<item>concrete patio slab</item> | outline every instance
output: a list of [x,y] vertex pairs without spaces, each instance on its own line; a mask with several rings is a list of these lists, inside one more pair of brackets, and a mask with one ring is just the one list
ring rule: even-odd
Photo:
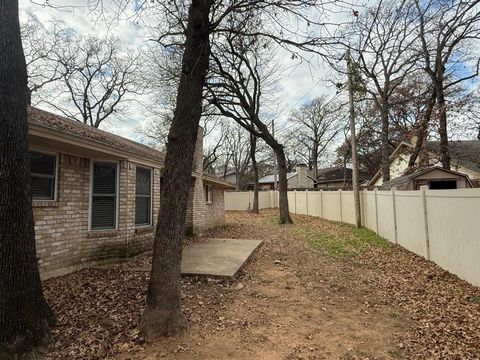
[[213,277],[226,278],[234,278],[245,263],[262,242],[262,240],[230,239],[210,239],[204,242],[186,247],[183,251],[181,269],[183,275],[192,275]]

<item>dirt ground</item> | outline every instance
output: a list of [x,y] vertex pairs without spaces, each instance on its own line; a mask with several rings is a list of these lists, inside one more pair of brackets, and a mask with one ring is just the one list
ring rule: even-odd
[[388,244],[369,231],[355,229],[347,225],[304,216],[294,216],[294,225],[277,225],[275,211],[269,210],[258,215],[236,212],[227,213],[227,225],[186,242],[196,242],[208,237],[262,239],[264,243],[233,282],[221,282],[211,279],[184,278],[182,287],[183,307],[189,321],[189,329],[184,336],[146,344],[138,332],[137,323],[144,307],[148,273],[135,270],[149,263],[149,254],[102,269],[87,269],[67,276],[46,281],[44,285],[47,298],[57,316],[58,324],[53,330],[56,343],[48,359],[322,359],[480,359],[480,289],[472,286],[425,260],[399,247]]

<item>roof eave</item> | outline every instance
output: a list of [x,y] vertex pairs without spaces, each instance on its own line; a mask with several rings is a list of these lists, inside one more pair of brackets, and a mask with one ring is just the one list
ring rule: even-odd
[[29,123],[29,134],[66,143],[80,147],[86,148],[120,158],[124,158],[143,164],[158,167],[163,167],[164,163],[164,156],[161,156],[157,159],[140,155],[132,151],[129,151],[124,148],[118,147],[88,138],[85,138],[81,136],[63,132],[41,125],[34,123]]

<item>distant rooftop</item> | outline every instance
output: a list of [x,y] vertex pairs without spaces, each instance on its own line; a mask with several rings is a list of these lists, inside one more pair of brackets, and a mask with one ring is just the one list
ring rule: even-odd
[[[267,184],[274,183],[274,179],[275,179],[274,175],[269,175],[265,176],[260,179],[259,180],[259,184]],[[297,175],[297,172],[290,172],[292,173],[287,173],[287,180]],[[277,173],[276,177],[277,183],[278,181],[278,175]]]

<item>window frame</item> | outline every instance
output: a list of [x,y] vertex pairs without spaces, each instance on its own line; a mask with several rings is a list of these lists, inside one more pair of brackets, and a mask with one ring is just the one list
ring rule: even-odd
[[[88,231],[96,231],[101,232],[118,230],[119,220],[119,198],[120,196],[119,191],[120,165],[119,161],[107,159],[108,160],[98,159],[90,159],[90,178],[89,201]],[[94,194],[93,196],[94,166],[95,163],[100,163],[115,164],[116,168],[115,201],[115,228],[92,228],[92,222],[93,200]]]
[[213,202],[213,186],[210,184],[205,184],[205,193],[206,197],[205,200],[206,204],[212,204]]
[[[32,202],[57,202],[58,200],[58,187],[59,165],[59,154],[55,152],[36,147],[30,147],[29,150],[29,155],[30,153],[31,152],[35,152],[46,155],[54,156],[55,158],[54,180],[53,199],[37,199],[33,198],[33,193],[32,196]],[[32,172],[30,168],[30,177],[32,176]],[[30,165],[30,159],[29,161],[29,167]]]
[[135,172],[135,205],[136,207],[136,202],[137,196],[143,197],[147,197],[144,195],[137,195],[136,191],[137,181],[137,168],[145,169],[150,171],[150,204],[149,223],[145,224],[137,224],[136,221],[136,210],[135,213],[135,218],[134,220],[135,224],[135,228],[149,227],[153,225],[153,193],[154,177],[154,173],[153,168],[145,166],[140,165],[136,165]]

